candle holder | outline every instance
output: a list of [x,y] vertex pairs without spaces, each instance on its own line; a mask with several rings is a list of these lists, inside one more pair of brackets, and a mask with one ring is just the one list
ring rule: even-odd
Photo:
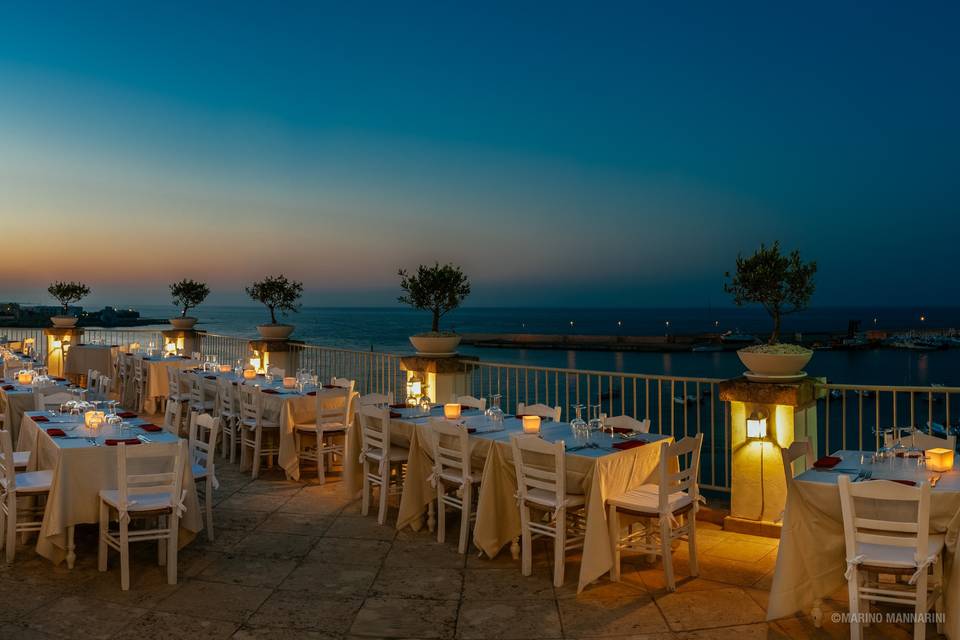
[[541,419],[540,416],[530,415],[522,416],[522,421],[523,433],[528,434],[540,434]]

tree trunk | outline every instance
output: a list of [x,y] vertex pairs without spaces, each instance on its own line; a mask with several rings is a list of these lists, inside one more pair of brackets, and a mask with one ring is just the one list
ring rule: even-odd
[[769,344],[777,344],[779,340],[781,321],[781,317],[779,312],[772,314],[774,325],[773,330],[770,337]]
[[183,309],[181,316],[183,318],[185,318],[189,308],[185,306]]
[[439,327],[440,315],[439,311],[435,310],[433,311],[432,326],[432,332],[439,332]]
[[271,317],[271,323],[273,324],[277,324],[276,318],[275,315],[275,310],[273,306],[271,306],[267,308],[269,308]]

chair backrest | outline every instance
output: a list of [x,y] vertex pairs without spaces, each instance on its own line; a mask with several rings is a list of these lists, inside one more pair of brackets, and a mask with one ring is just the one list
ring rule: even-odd
[[429,422],[431,447],[435,471],[438,475],[450,470],[455,475],[468,480],[471,474],[471,463],[469,438],[466,426],[458,423],[440,418],[431,418]]
[[181,370],[176,367],[171,366],[165,367],[168,384],[168,391],[171,396],[176,396],[178,397],[181,392]]
[[280,368],[276,367],[268,367],[268,373],[276,378],[281,378],[285,377],[285,369]]
[[391,437],[390,430],[390,408],[381,409],[373,405],[361,405],[358,410],[360,421],[362,446],[364,450],[376,449],[382,451],[384,456],[388,455]]
[[510,438],[512,455],[517,479],[518,491],[521,500],[526,500],[530,489],[540,489],[554,494],[557,504],[562,504],[565,498],[566,490],[565,461],[565,446],[563,441],[549,443],[532,434],[512,434]]
[[3,458],[0,462],[0,476],[6,480],[7,492],[13,493],[16,488],[16,476],[14,464],[13,449],[11,432],[8,430],[0,430],[0,451],[3,455]]
[[206,402],[206,387],[204,383],[204,379],[198,375],[181,375],[180,379],[186,382],[189,390],[189,396],[191,402],[201,406]]
[[386,394],[378,393],[368,393],[370,394],[361,395],[358,401],[360,406],[381,405],[390,403],[390,399]]
[[252,422],[256,425],[261,424],[262,414],[262,396],[257,388],[249,385],[243,385],[239,387],[241,420],[245,422]]
[[805,440],[796,440],[788,447],[780,449],[784,469],[786,486],[791,487],[794,475],[793,463],[800,458],[805,456],[805,461],[804,469],[812,463],[812,450],[809,441]]
[[35,390],[34,394],[35,398],[35,408],[38,412],[50,409],[57,409],[62,404],[73,400],[77,400],[77,396],[69,392],[62,392],[44,393],[43,390]]
[[[838,482],[843,520],[847,559],[851,560],[856,557],[858,543],[912,548],[918,564],[924,561],[928,552],[930,493],[929,483],[923,482],[917,488],[886,480],[852,483],[848,475],[839,473]],[[916,519],[886,520],[886,516],[905,513],[904,505],[916,504],[916,509],[909,508],[905,511],[916,515]]]
[[130,358],[122,352],[119,352],[117,358],[117,374],[121,381],[125,381],[129,380],[130,374]]
[[944,439],[924,432],[913,427],[909,431],[902,432],[899,438],[891,434],[885,436],[885,443],[888,447],[893,446],[899,442],[905,447],[910,447],[922,449],[939,448],[946,448],[956,451],[956,435],[950,435]]
[[[699,433],[695,436],[688,436],[676,442],[661,447],[659,469],[659,498],[658,511],[662,514],[667,514],[671,512],[669,505],[669,497],[671,493],[680,492],[687,492],[695,506],[699,500],[699,467],[703,433]],[[673,469],[680,469],[674,473]]]
[[620,415],[606,418],[605,426],[618,429],[628,429],[638,433],[649,433],[650,423],[650,419],[638,420],[628,415]]
[[220,419],[205,413],[203,414],[192,413],[189,428],[189,448],[190,462],[195,465],[199,465],[206,469],[209,475],[214,475],[214,461],[215,457],[213,454],[220,428]]
[[348,388],[326,389],[318,389],[316,396],[316,424],[318,432],[322,432],[325,427],[347,428],[350,420],[351,400],[353,392],[352,383]]
[[347,378],[339,378],[335,376],[331,378],[330,385],[342,388],[355,388],[355,381]]
[[89,393],[96,394],[99,390],[99,380],[100,372],[94,369],[88,369],[86,379],[86,391]]
[[137,383],[146,383],[146,369],[142,358],[134,358],[133,362],[134,368],[134,378]]
[[[136,500],[136,496],[163,493],[169,493],[174,504],[178,504],[183,499],[182,480],[184,467],[188,458],[187,441],[181,439],[174,443],[154,443],[128,446],[122,443],[117,446],[117,483],[120,509],[126,511]],[[151,470],[137,468],[148,459],[155,462],[147,462],[142,466],[150,466]],[[162,465],[156,465],[155,460],[166,460]],[[155,471],[154,466],[161,466],[163,470]]]
[[518,401],[517,406],[517,415],[537,415],[544,419],[554,421],[559,421],[561,416],[561,406],[551,407],[544,404],[537,404],[527,405]]
[[221,416],[228,415],[236,415],[238,411],[236,385],[227,379],[222,378],[218,381],[217,406],[217,411]]
[[468,395],[464,395],[456,396],[455,394],[453,402],[466,407],[473,407],[483,411],[486,409],[486,399],[481,399]]
[[112,379],[106,375],[100,375],[98,380],[97,391],[97,395],[103,399],[107,399],[112,387]]

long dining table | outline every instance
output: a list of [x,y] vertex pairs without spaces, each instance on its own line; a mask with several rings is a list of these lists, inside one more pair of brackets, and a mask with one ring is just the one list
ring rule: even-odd
[[34,410],[36,403],[36,391],[41,390],[48,394],[67,390],[70,386],[69,382],[63,378],[51,378],[51,383],[45,386],[39,387],[33,384],[22,384],[13,379],[0,379],[0,408],[4,413],[4,423],[11,432],[12,439],[15,443],[18,437],[23,416],[26,411]]
[[131,368],[125,388],[120,390],[123,406],[131,406],[135,395],[133,368],[137,360],[141,361],[146,373],[147,385],[142,404],[135,409],[150,414],[156,414],[160,406],[160,402],[169,396],[169,386],[166,369],[170,367],[185,369],[194,368],[200,363],[186,356],[150,355],[123,352],[120,357],[127,359]]
[[[960,528],[960,469],[954,468],[949,472],[933,473],[918,464],[914,457],[873,462],[871,452],[842,450],[834,453],[842,461],[831,469],[811,468],[795,478],[789,487],[775,571],[771,588],[767,616],[769,620],[785,617],[802,610],[813,610],[815,619],[821,615],[822,600],[829,597],[845,585],[846,555],[843,524],[837,478],[842,474],[849,474],[852,479],[862,478],[861,471],[869,471],[871,481],[884,479],[912,483],[935,480],[931,490],[930,513],[930,532],[945,534],[944,596],[946,617],[944,631],[947,637],[960,640],[960,564],[957,557]],[[913,514],[887,515],[902,518],[916,517],[914,508]]]
[[[565,458],[567,492],[583,494],[586,500],[586,531],[578,581],[579,591],[611,569],[613,561],[609,540],[605,500],[643,484],[656,483],[661,446],[672,441],[670,436],[655,434],[637,434],[630,437],[593,432],[588,439],[574,439],[570,423],[562,422],[542,422],[540,436],[551,442],[564,441],[567,451]],[[473,532],[474,544],[491,559],[508,546],[517,558],[517,539],[521,533],[520,515],[516,497],[517,485],[509,436],[523,432],[521,419],[507,415],[501,424],[495,424],[477,410],[466,410],[463,414],[464,423],[473,431],[469,438],[472,465],[484,471],[478,493],[477,514]],[[421,526],[424,514],[437,496],[430,479],[433,468],[432,453],[427,432],[430,419],[442,417],[442,407],[434,407],[428,415],[419,409],[394,406],[391,422],[391,440],[410,447],[402,491],[397,524],[398,529]],[[349,433],[344,472],[348,490],[358,491],[362,482],[362,471],[359,464],[360,430],[355,428]]]
[[[95,429],[86,428],[83,415],[61,415],[53,411],[28,411],[23,416],[17,448],[30,452],[28,471],[50,470],[52,474],[51,487],[47,499],[42,523],[36,546],[37,553],[57,564],[65,560],[71,569],[75,563],[74,528],[78,525],[99,523],[99,491],[117,488],[117,448],[109,445],[114,439],[136,438],[144,447],[154,443],[177,442],[177,436],[160,430],[141,419],[133,418],[125,420],[125,426],[105,424]],[[187,492],[185,503],[186,510],[181,518],[178,542],[180,547],[187,545],[204,526],[190,463],[184,466],[183,487]]]

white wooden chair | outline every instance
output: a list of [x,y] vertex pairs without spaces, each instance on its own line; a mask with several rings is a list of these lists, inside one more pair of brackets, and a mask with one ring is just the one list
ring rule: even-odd
[[285,375],[285,369],[280,368],[276,367],[269,367],[267,371],[271,375],[278,379],[282,379]]
[[251,469],[251,474],[254,479],[258,478],[262,457],[268,457],[268,464],[272,465],[273,457],[279,455],[279,422],[264,418],[263,396],[255,386],[239,386],[240,404],[241,462],[241,469],[246,467],[248,450],[252,454]]
[[[316,460],[318,477],[321,483],[325,483],[325,475],[328,462],[332,464],[333,456],[338,456],[342,459],[345,452],[345,434],[350,422],[351,402],[353,394],[353,381],[349,381],[349,386],[345,388],[329,389],[318,389],[316,395],[316,415],[312,422],[296,423],[294,433],[297,452],[300,460]],[[303,447],[304,435],[313,434],[317,440],[314,447]]]
[[795,440],[789,447],[781,448],[780,450],[785,476],[785,486],[789,488],[792,486],[795,471],[793,465],[799,458],[804,457],[804,466],[801,472],[807,468],[814,460],[811,446],[808,440]]
[[[117,360],[117,371],[120,405],[129,410],[131,407],[128,403],[129,396],[128,394],[132,384],[132,358],[124,353],[118,353]],[[138,413],[141,409],[137,408]]]
[[56,410],[65,402],[77,400],[77,396],[71,392],[61,391],[46,392],[43,390],[34,391],[35,410],[39,411]]
[[177,427],[172,431],[178,434],[180,425],[185,418],[184,412],[184,408],[189,406],[190,398],[189,393],[184,387],[184,378],[186,377],[182,370],[174,366],[164,367],[168,385],[168,392],[165,407],[165,423],[167,420],[167,416],[170,415],[171,424]]
[[[177,559],[179,520],[185,510],[184,503],[186,491],[182,486],[184,467],[188,459],[187,442],[181,439],[176,443],[152,443],[148,445],[129,446],[122,443],[117,446],[117,489],[101,490],[99,494],[99,535],[98,568],[102,573],[108,569],[108,549],[119,551],[121,562],[121,587],[123,591],[129,590],[130,576],[130,543],[157,540],[159,565],[167,564],[167,584],[177,584]],[[129,526],[133,518],[155,521],[155,527],[131,530]],[[110,522],[115,512],[119,531],[111,531]],[[159,473],[153,470],[159,462],[164,470]]]
[[518,401],[516,415],[535,415],[539,416],[543,419],[556,422],[560,422],[562,407],[550,407],[544,404],[537,404],[527,405]]
[[[624,549],[662,557],[668,591],[676,590],[671,545],[674,540],[686,538],[688,543],[690,572],[693,577],[699,574],[696,550],[696,530],[695,515],[701,501],[698,484],[699,461],[703,437],[702,433],[694,437],[687,437],[675,443],[661,446],[658,470],[658,484],[644,484],[621,495],[607,500],[610,541],[614,556],[610,574],[611,580],[620,581],[620,554]],[[624,537],[620,525],[620,513],[642,520],[639,529],[630,528]],[[679,472],[671,472],[677,467]]]
[[629,430],[638,433],[649,433],[650,423],[650,419],[639,420],[627,415],[620,415],[606,418],[605,425],[608,428],[624,430]]
[[373,405],[362,405],[358,412],[361,431],[361,441],[362,445],[359,460],[363,468],[362,513],[365,517],[369,513],[371,486],[379,487],[378,523],[382,525],[386,519],[388,496],[393,486],[398,493],[403,484],[403,467],[407,462],[409,454],[408,448],[392,445],[391,440],[390,411],[389,407],[381,409]]
[[[10,431],[4,429],[0,434],[0,450],[4,454],[0,460],[0,531],[2,535],[0,542],[6,545],[6,562],[10,563],[14,560],[18,533],[39,532],[41,528],[46,499],[52,483],[52,472],[48,470],[22,473],[16,473],[16,458],[13,449]],[[20,497],[36,498],[38,500],[17,504]],[[10,459],[14,460],[14,465],[6,464]]]
[[358,406],[368,406],[385,405],[390,403],[391,399],[388,395],[380,393],[368,393],[370,394],[361,395],[358,400]]
[[[518,489],[517,495],[521,517],[521,549],[522,575],[529,576],[532,572],[532,542],[535,537],[546,537],[554,539],[554,586],[561,587],[564,581],[566,551],[582,547],[585,533],[585,495],[566,493],[565,446],[563,441],[548,443],[534,435],[512,434],[510,439]],[[530,510],[546,514],[544,518],[533,518]],[[552,464],[547,467],[543,460],[550,460]]]
[[213,413],[215,409],[215,397],[208,392],[205,380],[201,375],[181,375],[180,378],[186,384],[189,403],[189,411],[193,413]]
[[[944,534],[929,534],[930,502],[930,485],[924,481],[916,488],[885,480],[852,483],[846,474],[839,474],[838,483],[843,519],[847,564],[846,578],[848,582],[852,640],[858,640],[863,636],[859,614],[868,614],[871,601],[911,606],[915,610],[914,638],[924,639],[926,628],[925,614],[933,607],[938,615],[944,612],[942,551],[944,547]],[[910,575],[908,583],[879,581],[879,575]],[[899,514],[902,518],[885,519]],[[942,625],[938,623],[937,630],[942,631]]]
[[335,386],[341,388],[355,388],[355,380],[351,380],[347,378],[340,378],[335,376],[331,378],[330,385]]
[[98,379],[97,384],[97,395],[100,400],[109,400],[113,382],[111,377],[101,374]]
[[901,430],[899,438],[891,434],[885,435],[885,443],[887,447],[891,447],[899,443],[908,448],[912,447],[925,450],[932,448],[945,448],[956,451],[956,445],[957,435],[951,435],[946,438],[941,438],[922,431],[915,428]]
[[219,382],[217,398],[217,414],[220,419],[222,436],[222,457],[227,458],[229,449],[229,459],[231,463],[235,462],[237,447],[240,437],[240,413],[237,386],[228,379],[221,379]]
[[453,402],[459,404],[463,407],[469,407],[476,408],[482,411],[486,411],[486,399],[481,399],[468,395],[464,395],[456,396],[455,394]]
[[85,389],[88,399],[93,399],[97,397],[99,393],[99,380],[100,372],[94,369],[88,369],[85,382]]
[[138,412],[142,411],[145,404],[148,380],[148,368],[145,366],[142,358],[133,358],[133,365],[134,403],[134,410]]
[[441,543],[445,542],[446,525],[445,508],[449,506],[460,511],[461,517],[458,551],[461,555],[466,553],[470,530],[470,522],[476,519],[474,497],[478,494],[483,470],[474,471],[471,466],[471,458],[468,432],[464,425],[438,418],[432,418],[429,423],[431,448],[434,464],[430,482],[436,486],[437,512],[437,541]]
[[189,437],[189,452],[192,475],[198,486],[202,486],[203,507],[205,513],[207,537],[209,541],[214,541],[213,516],[213,491],[219,488],[219,482],[216,477],[215,470],[214,452],[220,428],[221,420],[208,414],[199,414],[193,413],[190,420]]

